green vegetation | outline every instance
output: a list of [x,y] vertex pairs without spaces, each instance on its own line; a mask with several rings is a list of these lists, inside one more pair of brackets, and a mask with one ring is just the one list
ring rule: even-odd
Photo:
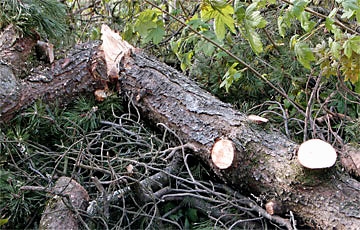
[[[14,24],[18,30],[26,35],[36,31],[45,39],[51,39],[58,44],[67,46],[100,38],[100,27],[103,22],[119,31],[126,40],[186,74],[206,89],[245,113],[259,114],[270,119],[273,127],[281,131],[294,141],[315,138],[325,139],[336,146],[351,142],[360,143],[360,31],[355,29],[360,25],[360,0],[315,1],[295,0],[290,2],[285,0],[227,1],[220,0],[184,1],[115,1],[111,0],[95,1],[71,0],[63,1],[65,5],[56,0],[4,0],[0,1],[0,29],[4,29],[8,24]],[[87,186],[93,198],[98,191],[89,185],[91,176],[95,175],[109,181],[115,179],[94,171],[74,166],[82,153],[96,153],[94,159],[86,159],[83,163],[102,163],[101,168],[117,167],[121,176],[126,176],[125,168],[130,162],[123,159],[137,156],[137,160],[164,166],[163,162],[153,161],[154,156],[171,145],[161,135],[152,133],[128,111],[123,108],[121,99],[114,96],[102,103],[97,103],[90,97],[80,98],[66,108],[62,108],[37,102],[30,108],[20,114],[6,127],[0,129],[0,226],[16,228],[35,228],[46,197],[43,192],[21,191],[20,187],[26,185],[50,186],[49,178],[62,175],[73,176]],[[183,227],[208,228],[213,224],[202,217],[198,210],[181,202],[167,202],[163,208],[167,211],[176,210],[169,214],[169,220],[177,222]],[[90,219],[94,228],[117,227],[133,224],[116,218],[123,210],[119,207],[111,207],[114,214],[104,225],[102,217]],[[120,134],[125,130],[110,130],[100,121],[109,120],[113,122],[126,121],[129,136]],[[108,149],[109,162],[103,162],[99,155],[100,150]],[[128,215],[143,220],[138,227],[144,227],[153,220]],[[115,167],[111,160],[121,162]],[[147,169],[143,167],[139,170],[145,174]],[[121,114],[127,114],[129,119],[125,119]],[[199,167],[194,165],[193,172]]]
[[31,34],[36,31],[40,33],[44,38],[58,39],[64,35],[67,29],[66,18],[66,7],[57,0],[25,0],[21,1],[13,0],[2,0],[0,3],[0,29],[4,28],[6,25],[11,24],[15,25],[20,31],[27,34]]

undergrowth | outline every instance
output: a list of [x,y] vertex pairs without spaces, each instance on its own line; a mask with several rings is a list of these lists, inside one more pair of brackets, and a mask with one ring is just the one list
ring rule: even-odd
[[[0,226],[10,229],[37,229],[43,211],[52,194],[44,191],[27,189],[30,187],[51,188],[59,177],[64,176],[71,177],[81,184],[90,196],[89,209],[77,214],[77,218],[82,220],[81,229],[139,229],[152,228],[181,229],[219,229],[233,225],[248,228],[271,225],[262,218],[255,218],[251,211],[261,210],[253,201],[237,193],[211,176],[209,169],[187,151],[174,132],[163,124],[158,124],[157,132],[153,132],[141,122],[141,118],[136,115],[136,109],[129,104],[130,111],[125,111],[122,105],[123,101],[118,96],[114,96],[107,101],[99,104],[88,98],[80,98],[63,109],[38,102],[17,116],[9,126],[1,128],[0,151],[0,188],[1,192],[0,209]],[[155,191],[142,190],[138,193],[135,184],[142,183],[151,177],[158,178],[164,170],[169,174],[169,184]],[[152,199],[144,203],[138,195],[154,191]],[[155,192],[160,192],[163,188],[168,192],[156,199]],[[212,210],[215,205],[221,206],[227,213],[220,212],[216,209]]]

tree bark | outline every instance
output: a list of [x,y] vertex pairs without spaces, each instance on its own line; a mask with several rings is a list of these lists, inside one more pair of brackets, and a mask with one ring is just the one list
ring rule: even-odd
[[85,210],[88,204],[89,196],[86,190],[78,183],[74,180],[70,178],[66,177],[60,177],[57,181],[55,185],[51,190],[52,197],[47,203],[45,210],[42,215],[39,226],[39,229],[47,230],[66,229],[70,229],[75,230],[79,229],[78,221],[79,222],[80,215],[78,214],[79,210]]
[[61,104],[65,104],[74,99],[78,95],[86,93],[92,93],[97,89],[103,89],[107,87],[106,82],[107,77],[106,66],[102,51],[99,48],[100,42],[91,42],[79,45],[75,47],[68,53],[68,57],[58,60],[52,64],[42,63],[36,68],[32,68],[28,60],[33,54],[30,52],[36,44],[36,39],[17,38],[15,33],[11,27],[2,32],[0,39],[0,124],[10,120],[16,112],[30,105],[35,101],[40,99],[46,102],[55,102]]
[[[56,99],[65,101],[83,92],[88,92],[100,87],[107,88],[105,83],[107,75],[114,78],[119,77],[121,92],[129,97],[137,107],[144,118],[154,124],[162,123],[174,130],[183,142],[193,146],[194,154],[206,162],[221,179],[242,193],[252,193],[259,197],[265,197],[284,207],[285,214],[291,211],[303,221],[309,227],[320,228],[357,229],[360,224],[360,183],[350,177],[340,170],[340,165],[329,169],[315,171],[304,168],[298,163],[296,156],[298,145],[288,139],[280,133],[272,131],[269,125],[263,126],[254,123],[243,114],[234,109],[228,104],[222,102],[201,88],[195,83],[174,69],[164,64],[134,48],[114,35],[104,36],[102,46],[105,52],[100,51],[98,45],[93,43],[81,46],[64,59],[55,62],[50,70],[40,71],[38,76],[49,74],[53,78],[48,82],[39,82],[19,81],[10,92],[16,91],[11,98],[0,96],[1,120],[6,120],[16,111],[38,98],[50,100]],[[211,155],[214,144],[220,140],[229,140],[234,147],[234,154],[230,167],[217,167],[213,162]],[[99,87],[93,85],[97,82],[101,83]]]
[[[123,56],[120,66],[120,79],[122,92],[130,97],[139,110],[143,117],[154,123],[163,123],[177,133],[183,142],[189,143],[194,146],[194,153],[210,166],[219,177],[240,191],[255,194],[260,197],[265,196],[275,200],[283,206],[287,212],[291,211],[302,219],[307,226],[318,228],[357,229],[360,225],[360,183],[339,171],[338,167],[322,170],[311,170],[302,167],[297,160],[296,155],[298,145],[288,139],[280,133],[274,132],[269,128],[252,123],[245,115],[233,109],[231,105],[222,102],[202,89],[194,82],[172,68],[143,53],[137,49],[125,48],[116,52]],[[235,147],[235,155],[231,166],[225,169],[221,169],[214,164],[211,158],[211,151],[215,143],[219,139],[231,140]]]

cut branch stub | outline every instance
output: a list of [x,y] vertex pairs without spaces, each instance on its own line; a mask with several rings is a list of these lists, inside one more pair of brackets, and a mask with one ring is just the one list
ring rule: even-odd
[[211,153],[211,157],[212,161],[218,168],[222,169],[226,169],[230,167],[232,165],[235,153],[235,149],[233,143],[229,140],[221,139],[217,141],[216,142],[213,147]]
[[284,206],[281,202],[274,200],[269,200],[271,201],[267,202],[265,206],[266,212],[270,214],[271,215],[283,215],[286,211]]
[[268,119],[255,115],[251,114],[252,115],[248,115],[248,117],[247,117],[249,121],[254,123],[259,124],[267,123],[268,121]]
[[337,155],[335,149],[328,143],[319,139],[311,139],[301,144],[298,151],[298,159],[301,165],[307,168],[314,169],[328,168],[334,165],[336,161]]

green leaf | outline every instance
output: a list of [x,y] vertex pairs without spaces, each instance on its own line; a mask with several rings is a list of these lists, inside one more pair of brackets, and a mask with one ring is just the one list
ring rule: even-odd
[[315,61],[315,57],[314,57],[313,53],[309,47],[305,42],[297,42],[296,44],[295,42],[294,50],[298,60],[305,68],[310,69],[311,65],[310,64],[311,61]]
[[253,51],[257,54],[262,52],[263,50],[263,45],[261,41],[261,39],[258,33],[254,30],[250,30],[248,31],[249,37],[248,35],[248,40]]
[[325,25],[326,29],[332,32],[334,28],[334,19],[333,19],[329,17],[327,17],[325,23]]
[[255,2],[257,3],[259,7],[265,7],[270,4],[275,4],[276,2],[276,0],[255,0],[251,2]]
[[212,19],[214,19],[214,30],[216,35],[219,40],[223,40],[225,37],[226,29],[225,27],[229,28],[231,32],[235,33],[234,20],[232,17],[233,13],[234,15],[234,10],[232,6],[222,1],[217,3],[219,4],[204,4],[201,9],[201,18],[206,21]]
[[341,17],[341,18],[345,18],[349,19],[350,18],[354,15],[355,11],[351,10],[344,10],[344,12]]
[[183,54],[180,59],[181,63],[180,68],[181,66],[182,71],[185,71],[190,64],[191,66],[191,61],[194,54],[193,50]]
[[7,218],[5,219],[0,219],[0,226],[4,226],[3,225],[7,224],[9,219]]
[[257,4],[258,3],[251,3],[247,8],[246,7],[244,24],[245,28],[245,34],[246,38],[249,42],[252,49],[256,54],[261,53],[263,50],[263,44],[262,44],[260,36],[256,31],[257,28],[264,28],[266,25],[266,20],[260,15],[260,11],[256,10]]
[[360,36],[352,36],[349,40],[352,51],[356,52],[354,53],[360,54]]
[[339,9],[335,7],[329,14],[328,17],[330,18],[334,18],[335,17],[338,10]]
[[301,15],[304,11],[308,3],[308,1],[304,0],[294,0],[293,3],[291,10],[292,14],[297,18],[298,18],[299,21],[301,16]]
[[211,57],[215,50],[215,46],[210,43],[204,40],[202,40],[198,42],[195,48],[196,49],[195,52],[203,52],[206,56]]
[[280,36],[282,36],[284,39],[285,35],[285,31],[286,33],[285,29],[288,27],[284,24],[286,23],[283,23],[284,19],[282,16],[279,16],[277,20],[277,23]]
[[151,41],[155,44],[158,44],[162,39],[165,34],[164,25],[163,21],[157,18],[162,13],[158,10],[155,10],[149,9],[142,12],[137,19],[135,23],[134,29],[138,32],[143,39],[143,42],[147,43],[147,42]]
[[265,19],[260,15],[260,11],[256,10],[257,4],[258,3],[252,3],[246,8],[245,15],[245,24],[250,27],[255,28],[263,28],[265,27],[267,23]]
[[157,26],[156,22],[155,21],[157,15],[155,10],[151,10],[149,9],[147,10],[146,10],[141,13],[140,14],[135,23],[135,27],[134,28],[142,37],[146,37],[150,29],[156,28]]
[[344,1],[340,1],[344,9],[344,13],[342,14],[341,18],[345,18],[349,19],[350,18],[354,15],[356,15],[357,19],[358,17],[357,13],[358,14],[360,10],[360,5],[358,0],[342,0]]
[[342,6],[345,8],[343,9],[349,10],[347,9],[354,10],[358,10],[360,8],[358,0],[344,0],[343,2],[342,0]]
[[160,25],[155,28],[150,29],[149,32],[145,38],[145,40],[146,42],[151,40],[154,44],[156,44],[160,43],[162,39],[165,34],[165,32],[163,24],[160,20],[159,22],[161,22],[156,24]]
[[292,36],[290,40],[289,45],[291,50],[294,49],[296,42],[297,44],[297,38],[300,36],[296,34]]
[[237,20],[239,23],[243,21],[245,19],[245,15],[246,9],[242,6],[238,6],[240,7],[236,8],[235,15],[236,13]]
[[345,54],[347,58],[351,58],[352,54],[352,49],[350,40],[348,40],[344,42],[343,46],[344,50],[344,54]]
[[191,226],[189,221],[188,218],[185,218],[184,227],[184,229],[191,229]]
[[97,27],[93,27],[91,30],[91,34],[90,36],[91,40],[99,40],[100,38],[101,32],[100,34],[100,29]]
[[221,88],[225,87],[227,93],[228,91],[229,93],[229,89],[233,82],[238,80],[241,76],[241,71],[236,70],[236,66],[240,63],[235,62],[237,63],[232,64],[230,68],[227,71],[223,77],[223,81],[220,85],[220,89]]
[[334,41],[333,42],[331,38],[329,38],[329,44],[330,50],[333,56],[339,60],[341,56],[340,49],[341,51],[341,46],[338,42]]
[[194,16],[188,21],[187,20],[187,25],[188,25],[192,28],[196,30],[199,28],[208,28],[209,26],[210,25],[199,18],[196,15]]
[[307,32],[308,32],[312,29],[314,28],[315,24],[315,22],[309,20],[310,16],[310,14],[306,12],[302,12],[300,16],[299,20],[301,24],[301,27]]
[[282,15],[284,16],[279,16],[277,21],[279,33],[282,37],[285,37],[285,30],[291,26],[291,18],[293,17],[289,11],[287,11]]
[[[358,82],[354,83],[355,87],[355,92],[359,94],[360,94],[360,81],[356,81]],[[360,79],[360,75],[359,73],[358,79]]]
[[334,26],[332,31],[334,35],[334,39],[337,40],[341,40],[344,36],[344,35],[341,29],[337,27]]

